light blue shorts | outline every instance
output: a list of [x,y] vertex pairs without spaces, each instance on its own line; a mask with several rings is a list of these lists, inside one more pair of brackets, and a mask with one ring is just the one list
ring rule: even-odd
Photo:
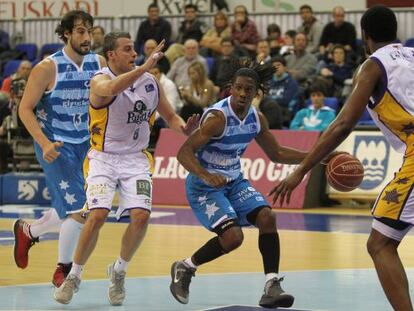
[[202,225],[211,231],[224,221],[228,219],[236,219],[240,226],[246,226],[251,225],[246,218],[247,215],[258,207],[266,206],[270,206],[264,196],[254,188],[251,185],[248,180],[243,178],[242,173],[238,178],[221,188],[215,188],[207,185],[196,176],[189,174],[186,180],[186,194],[190,205],[196,216]]

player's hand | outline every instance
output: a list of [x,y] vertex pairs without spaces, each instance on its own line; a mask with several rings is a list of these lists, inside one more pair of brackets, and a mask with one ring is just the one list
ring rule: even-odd
[[334,157],[340,154],[349,154],[348,152],[342,151],[334,151],[332,152],[323,159],[320,163],[323,165],[328,165],[329,161]]
[[218,174],[214,174],[208,173],[208,174],[202,177],[202,179],[204,182],[210,186],[217,188],[220,188],[227,184],[227,178],[222,175]]
[[154,67],[159,59],[161,59],[164,55],[164,53],[162,51],[165,45],[165,39],[163,39],[154,50],[150,55],[143,65],[142,65],[145,69],[147,71]]
[[289,204],[290,202],[291,194],[294,189],[300,184],[306,174],[297,169],[285,179],[283,180],[270,191],[268,195],[273,195],[273,204],[272,204],[274,207],[279,197],[279,201],[281,207],[282,206],[286,198],[286,203]]
[[59,153],[58,149],[63,146],[63,142],[57,141],[59,142],[51,142],[44,147],[42,148],[43,154],[43,158],[47,163],[51,163],[55,160],[60,156],[60,151]]
[[200,115],[198,114],[193,114],[192,116],[188,118],[186,125],[181,127],[184,134],[188,136],[196,129],[198,128],[200,119]]

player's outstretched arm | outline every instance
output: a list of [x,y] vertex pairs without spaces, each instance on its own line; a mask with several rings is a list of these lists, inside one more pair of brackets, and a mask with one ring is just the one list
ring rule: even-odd
[[279,184],[272,189],[269,194],[273,196],[273,205],[279,200],[281,206],[286,199],[289,204],[291,193],[302,180],[306,173],[310,171],[315,165],[324,159],[337,147],[341,144],[350,133],[364,111],[371,95],[375,89],[379,84],[381,80],[381,70],[379,66],[375,61],[368,59],[361,67],[355,78],[353,91],[351,93],[338,116],[321,136],[316,144],[294,172]]
[[262,113],[258,111],[261,125],[261,129],[260,133],[256,137],[256,141],[272,162],[278,163],[291,164],[299,164],[305,157],[308,153],[291,148],[280,145],[269,130],[268,123],[266,119]]
[[99,77],[104,75],[98,75],[94,77],[91,81],[91,92],[92,88],[95,95],[102,98],[115,96],[131,86],[136,80],[146,72],[152,68],[163,55],[162,50],[166,41],[162,40],[162,42],[158,45],[144,64],[128,72],[121,74],[114,79],[105,78]]
[[213,137],[220,136],[224,130],[225,124],[224,115],[220,112],[211,112],[197,130],[190,135],[187,140],[180,149],[177,156],[178,161],[192,174],[200,178],[208,185],[218,188],[224,186],[227,182],[226,178],[222,175],[209,173],[204,167],[203,168],[195,155],[196,151],[206,144]]
[[168,123],[169,127],[179,133],[182,133],[188,136],[198,127],[200,115],[194,115],[187,120],[186,124],[183,119],[178,115],[176,113],[166,97],[164,91],[158,83],[159,94],[160,98],[159,99],[159,104],[157,110],[160,114],[163,119]]

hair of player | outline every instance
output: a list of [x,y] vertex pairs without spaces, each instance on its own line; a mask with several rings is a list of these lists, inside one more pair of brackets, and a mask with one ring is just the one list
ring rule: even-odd
[[131,39],[131,35],[127,32],[121,31],[117,31],[115,32],[111,32],[105,35],[103,45],[103,52],[104,56],[107,61],[109,60],[108,56],[108,52],[111,51],[115,50],[117,47],[117,40],[120,38],[124,38]]
[[391,42],[396,40],[397,36],[397,20],[394,12],[390,9],[382,5],[377,5],[368,9],[363,15],[361,19],[361,28],[365,33],[365,35],[371,38],[375,42]]
[[228,81],[227,85],[233,84],[238,77],[242,76],[251,78],[255,83],[256,88],[261,90],[266,94],[269,88],[269,84],[276,70],[270,62],[261,65],[254,62],[249,58],[242,58],[233,60],[223,73],[223,76],[227,82]]
[[87,26],[93,27],[93,25],[94,21],[92,16],[86,12],[82,10],[72,10],[65,14],[58,25],[55,30],[55,33],[58,34],[59,38],[66,44],[68,41],[64,34],[67,30],[71,33],[72,33],[75,23],[76,20],[81,20],[81,21],[86,24],[90,24]]

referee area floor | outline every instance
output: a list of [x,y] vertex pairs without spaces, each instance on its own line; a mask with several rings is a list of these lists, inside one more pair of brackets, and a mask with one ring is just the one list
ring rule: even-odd
[[[257,244],[258,231],[252,227],[243,229],[245,236],[243,245],[235,251],[199,268],[190,286],[190,301],[188,305],[180,305],[169,292],[170,266],[175,261],[189,256],[214,235],[200,226],[188,207],[154,207],[146,238],[128,267],[126,283],[126,298],[123,307],[110,307],[107,297],[108,281],[106,277],[106,267],[118,257],[121,237],[127,224],[117,223],[112,215],[101,231],[97,247],[86,265],[80,289],[69,305],[60,305],[52,299],[53,288],[50,282],[56,264],[57,254],[57,233],[46,234],[30,251],[29,266],[24,271],[15,266],[12,254],[13,246],[13,235],[11,229],[14,219],[18,217],[30,220],[39,217],[46,207],[36,206],[4,205],[0,207],[0,310],[222,310],[235,311],[266,310],[257,305],[262,294],[264,283],[261,258]],[[366,241],[372,224],[368,209],[315,209],[295,211],[276,210],[281,244],[280,276],[286,276],[282,284],[285,291],[295,296],[295,302],[292,308],[279,310],[305,311],[328,310],[343,311],[392,310],[382,290],[371,260],[366,251]],[[413,236],[411,232],[400,245],[400,253],[407,272],[409,281],[414,279],[414,249]]]

